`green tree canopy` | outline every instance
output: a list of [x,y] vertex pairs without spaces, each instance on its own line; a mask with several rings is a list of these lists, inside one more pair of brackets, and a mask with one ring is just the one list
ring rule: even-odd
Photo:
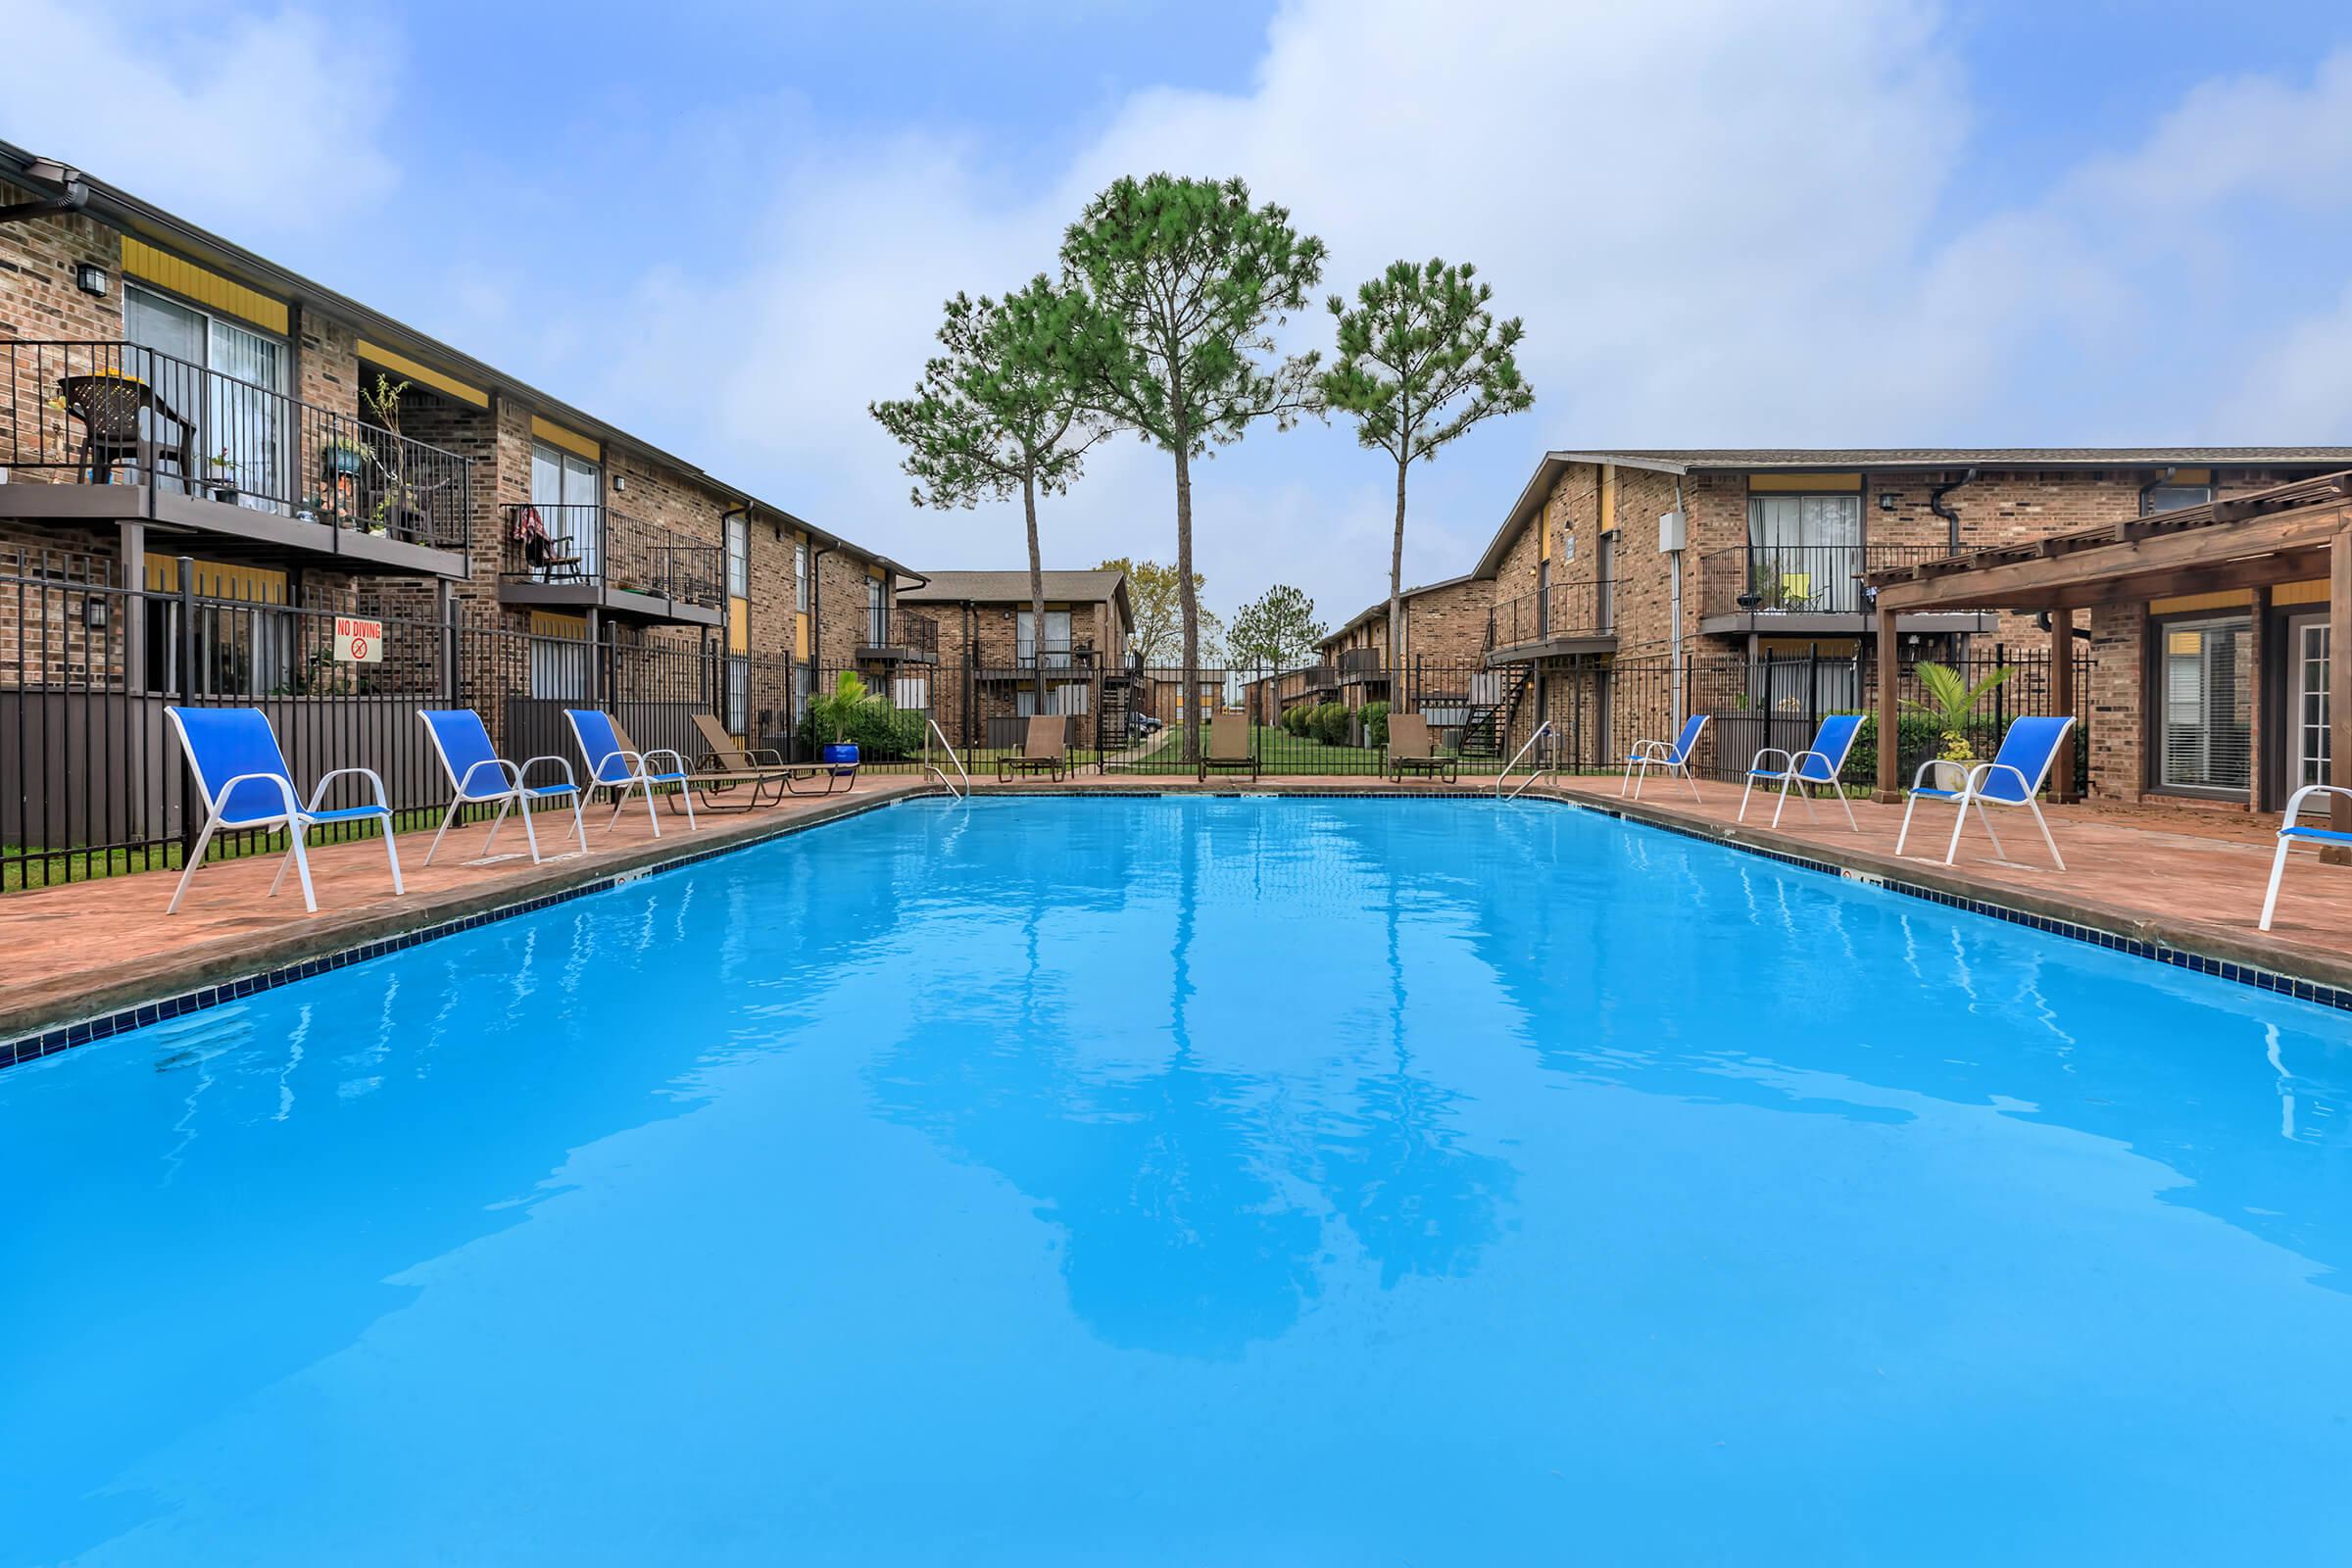
[[[907,450],[902,466],[915,481],[911,502],[941,508],[970,508],[983,499],[1023,500],[1034,624],[1042,628],[1046,612],[1037,495],[1063,493],[1081,473],[1083,455],[1109,427],[1088,414],[1080,392],[1090,361],[1106,350],[1105,323],[1079,290],[1064,288],[1042,274],[1001,301],[958,294],[947,302],[938,339],[946,352],[928,361],[912,398],[869,404],[870,414]],[[1043,662],[1038,672],[1040,711],[1044,711]]]
[[1492,286],[1476,280],[1475,268],[1433,259],[1422,265],[1400,260],[1358,288],[1353,306],[1334,295],[1327,306],[1337,322],[1337,358],[1317,383],[1327,405],[1355,417],[1360,445],[1386,451],[1396,464],[1396,502],[1391,569],[1389,647],[1392,660],[1401,652],[1401,581],[1408,469],[1413,462],[1433,459],[1438,450],[1487,418],[1532,407],[1533,395],[1514,359],[1525,328],[1517,318],[1497,322],[1489,308]]
[[1326,625],[1315,617],[1313,600],[1297,587],[1276,583],[1257,599],[1243,606],[1234,616],[1228,642],[1231,660],[1236,666],[1250,669],[1281,670],[1306,662],[1327,631]]
[[[1243,180],[1207,181],[1155,173],[1142,180],[1123,176],[1096,197],[1065,235],[1061,256],[1067,278],[1085,287],[1110,324],[1109,351],[1090,361],[1087,398],[1094,411],[1172,454],[1175,468],[1177,534],[1175,572],[1181,605],[1183,664],[1188,691],[1201,666],[1200,616],[1193,561],[1191,464],[1212,444],[1239,440],[1252,421],[1270,416],[1283,428],[1316,406],[1315,355],[1266,364],[1276,349],[1270,329],[1302,306],[1320,279],[1325,251],[1321,241],[1296,232],[1285,208],[1253,205]],[[1198,735],[1187,725],[1185,760],[1198,759]]]
[[[1182,594],[1176,569],[1163,564],[1121,557],[1102,561],[1098,569],[1121,571],[1126,577],[1133,618],[1126,649],[1148,667],[1166,667],[1182,648]],[[1223,622],[1214,612],[1202,608],[1199,612],[1200,657],[1206,664],[1222,662]],[[1195,572],[1192,583],[1196,605],[1205,586],[1204,575]]]

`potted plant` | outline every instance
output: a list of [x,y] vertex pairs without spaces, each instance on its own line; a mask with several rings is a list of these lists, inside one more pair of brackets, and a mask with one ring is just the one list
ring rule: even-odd
[[857,672],[845,670],[841,673],[832,694],[815,699],[811,706],[818,733],[830,732],[833,739],[821,747],[821,760],[828,764],[852,765],[859,761],[859,746],[849,738],[852,729],[872,701],[872,697]]
[[357,475],[364,471],[371,453],[364,441],[352,436],[335,436],[324,444],[322,462],[326,476],[330,479]]
[[235,478],[239,466],[225,446],[206,461],[209,487],[215,499],[221,502],[233,504],[239,499],[239,493]]
[[1941,741],[1931,776],[1936,788],[1956,791],[1964,786],[1969,767],[1977,760],[1968,734],[1978,704],[2015,672],[2005,665],[1972,687],[1958,672],[1938,662],[1922,660],[1913,667],[1926,701],[1904,699],[1904,708],[1933,720]]

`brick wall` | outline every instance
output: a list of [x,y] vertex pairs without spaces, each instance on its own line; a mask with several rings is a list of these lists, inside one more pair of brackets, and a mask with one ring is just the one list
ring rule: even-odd
[[2096,608],[2088,615],[2093,662],[2090,678],[2090,723],[2088,767],[2091,795],[2131,803],[2140,799],[2145,779],[2146,717],[2143,702],[2145,641],[2148,623],[2144,605],[2131,604]]

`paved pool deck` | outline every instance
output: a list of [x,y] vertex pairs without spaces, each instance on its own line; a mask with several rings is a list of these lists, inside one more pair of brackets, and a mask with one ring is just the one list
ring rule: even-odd
[[[916,795],[941,793],[931,779],[867,775],[852,794],[795,798],[746,814],[703,815],[699,832],[666,813],[658,839],[639,809],[607,826],[605,812],[590,814],[590,853],[534,866],[522,858],[475,863],[484,827],[457,829],[434,866],[421,864],[429,834],[401,835],[407,895],[392,896],[380,847],[372,841],[320,847],[312,853],[320,911],[306,915],[294,888],[268,897],[277,856],[224,862],[203,869],[179,914],[163,914],[177,873],[157,871],[1,896],[0,1064],[55,1047],[65,1026],[368,950],[386,942],[572,893],[681,859],[736,848]],[[1652,781],[1639,801],[1619,797],[1616,778],[1544,780],[1526,792],[1620,814],[1627,818],[2197,956],[2352,993],[2352,867],[2323,864],[2299,851],[2273,933],[2255,930],[2275,823],[2240,812],[2090,805],[2049,808],[2069,870],[2048,869],[2029,819],[2007,812],[1998,820],[2014,862],[1995,862],[1983,832],[1972,824],[1953,868],[1940,863],[1951,826],[1948,809],[1925,808],[1907,856],[1892,854],[1901,808],[1855,800],[1856,833],[1827,800],[1810,821],[1792,802],[1778,830],[1768,827],[1772,803],[1760,800],[1741,825],[1737,786],[1701,781],[1696,803],[1685,789]],[[1080,773],[1063,781],[973,779],[983,796],[1125,793],[1403,794],[1491,798],[1492,778],[1392,783],[1375,775],[1191,777]],[[550,845],[564,826],[544,815]],[[511,823],[499,849],[520,848]]]

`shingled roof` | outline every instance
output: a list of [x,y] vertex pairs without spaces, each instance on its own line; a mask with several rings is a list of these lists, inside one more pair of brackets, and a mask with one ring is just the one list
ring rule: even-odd
[[[1030,575],[1026,569],[1012,570],[947,570],[924,573],[928,580],[920,587],[902,587],[897,598],[903,603],[959,603],[1025,605],[1031,598]],[[1058,602],[1095,603],[1115,599],[1124,604],[1124,573],[1114,569],[1048,570],[1043,573],[1046,599]]]

